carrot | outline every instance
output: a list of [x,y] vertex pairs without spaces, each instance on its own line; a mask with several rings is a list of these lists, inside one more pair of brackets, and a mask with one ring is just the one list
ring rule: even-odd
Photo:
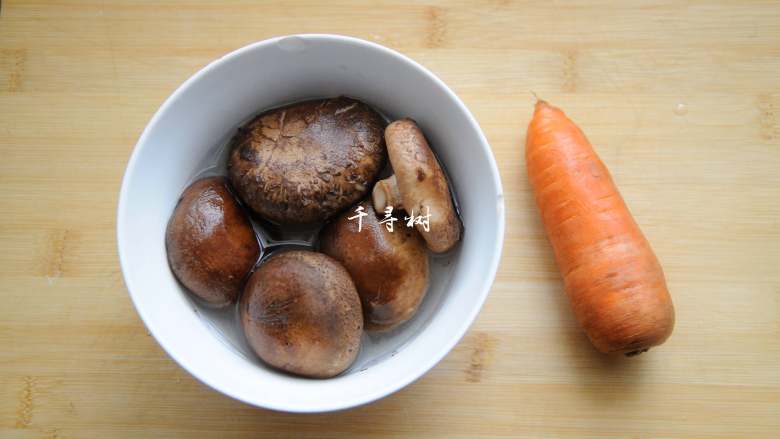
[[553,249],[558,267],[563,277],[565,290],[577,319],[595,347],[603,353],[637,354],[664,342],[671,333],[674,325],[674,310],[662,269],[648,242],[634,220],[606,168],[581,130],[558,108],[540,100],[536,104],[533,118],[528,128],[525,151],[528,174],[547,235]]

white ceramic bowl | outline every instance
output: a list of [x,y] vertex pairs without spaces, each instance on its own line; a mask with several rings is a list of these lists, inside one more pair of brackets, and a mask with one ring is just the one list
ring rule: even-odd
[[[464,335],[489,293],[501,254],[504,230],[504,204],[499,174],[489,146],[474,117],[454,93],[433,74],[409,58],[380,45],[348,37],[329,35],[296,35],[265,40],[234,51],[209,64],[186,81],[165,101],[146,127],[129,161],[121,188],[117,222],[118,250],[125,282],[137,310],[153,336],[175,361],[197,378],[222,393],[256,406],[292,412],[318,412],[349,408],[379,399],[414,381],[440,361]],[[299,378],[267,368],[250,353],[233,321],[198,308],[174,278],[167,263],[164,239],[166,225],[182,190],[209,161],[213,161],[218,147],[235,132],[236,126],[262,110],[301,99],[345,95],[360,99],[392,118],[410,116],[419,123],[451,177],[461,208],[465,230],[461,248],[447,261],[432,262],[432,284],[420,309],[412,321],[390,334],[364,337],[364,346],[356,365],[339,377],[323,380]]]

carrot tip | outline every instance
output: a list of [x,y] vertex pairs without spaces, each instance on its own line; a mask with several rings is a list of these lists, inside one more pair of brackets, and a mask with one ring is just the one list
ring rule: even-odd
[[532,89],[530,92],[536,100],[535,105],[537,105],[537,106],[541,104],[545,105],[549,105],[546,101],[540,98],[539,97]]

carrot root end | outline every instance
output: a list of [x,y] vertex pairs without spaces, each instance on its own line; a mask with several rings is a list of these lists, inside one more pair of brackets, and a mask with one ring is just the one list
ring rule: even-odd
[[636,356],[649,350],[649,348],[644,348],[646,349],[642,349],[629,352],[625,353],[626,358],[627,357],[631,357]]

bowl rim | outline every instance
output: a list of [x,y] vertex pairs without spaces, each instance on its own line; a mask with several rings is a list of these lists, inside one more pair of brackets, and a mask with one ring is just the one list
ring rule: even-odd
[[[402,53],[373,42],[354,37],[335,34],[304,33],[278,36],[251,43],[230,52],[210,62],[181,83],[164,101],[146,125],[132,151],[122,179],[116,214],[117,251],[125,287],[137,312],[147,329],[169,357],[198,380],[214,390],[247,404],[272,410],[296,413],[318,413],[349,409],[367,404],[389,395],[407,386],[424,375],[443,359],[460,341],[474,322],[492,288],[502,255],[505,231],[505,214],[503,188],[495,158],[485,135],[471,112],[456,94],[437,76],[425,67]],[[123,245],[122,230],[126,228],[124,219],[127,215],[127,202],[130,183],[142,150],[150,134],[171,105],[194,83],[206,76],[218,65],[262,47],[271,45],[288,38],[295,38],[352,44],[367,47],[409,65],[429,78],[452,99],[467,118],[471,129],[477,134],[479,145],[487,159],[494,186],[497,191],[496,244],[492,252],[488,271],[484,274],[479,293],[467,315],[452,332],[452,336],[439,346],[437,350],[401,379],[377,387],[374,392],[363,394],[350,400],[310,403],[305,406],[290,404],[271,398],[252,399],[224,388],[208,376],[203,376],[193,371],[168,344],[164,337],[156,332],[133,289],[133,280],[128,277],[126,266],[129,258]]]

